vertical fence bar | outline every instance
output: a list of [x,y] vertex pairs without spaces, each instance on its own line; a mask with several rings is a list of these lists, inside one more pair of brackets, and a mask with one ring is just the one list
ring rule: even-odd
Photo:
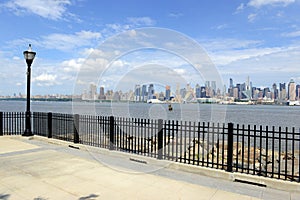
[[48,138],[52,138],[52,114],[50,111],[48,114],[48,119],[47,117],[48,123]]
[[74,117],[74,143],[79,143],[79,114],[75,114]]
[[3,112],[0,112],[0,136],[3,136]]
[[109,139],[110,143],[109,146],[109,150],[114,150],[114,142],[115,144],[114,137],[114,131],[115,133],[114,128],[115,128],[114,123],[115,125],[114,121],[114,117],[112,116],[111,115],[109,119],[110,129],[110,135]]
[[163,121],[162,119],[158,119],[158,157],[156,158],[161,159],[163,158]]
[[232,168],[233,156],[233,123],[228,123],[228,147],[227,152],[228,150],[227,155],[227,170],[228,172],[232,172]]

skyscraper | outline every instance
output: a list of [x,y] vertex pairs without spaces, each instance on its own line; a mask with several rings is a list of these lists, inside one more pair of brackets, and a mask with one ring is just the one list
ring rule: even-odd
[[171,94],[170,86],[168,85],[166,85],[166,95],[165,93],[166,100],[170,100]]
[[142,85],[142,91],[141,95],[142,97],[142,101],[147,101],[147,86],[146,85]]
[[279,97],[281,100],[285,100],[286,98],[286,84],[284,83],[279,83],[279,93],[280,91]]
[[201,98],[201,88],[199,84],[198,83],[195,87],[196,98]]
[[155,99],[154,92],[154,85],[152,84],[150,84],[148,88],[148,100],[153,99]]
[[99,94],[100,92],[99,96],[100,101],[101,100],[105,100],[104,87],[100,87],[100,88]]
[[141,89],[140,85],[137,84],[135,87],[135,96],[134,94],[135,98],[135,101],[140,101],[141,99]]
[[276,83],[274,83],[272,87],[274,96],[274,99],[278,99],[278,91]]
[[90,84],[89,99],[94,100],[97,98],[97,86],[94,84]]
[[296,99],[296,85],[293,79],[291,79],[288,85],[288,97],[290,101],[295,101]]
[[300,85],[296,85],[296,98],[299,102],[300,98]]

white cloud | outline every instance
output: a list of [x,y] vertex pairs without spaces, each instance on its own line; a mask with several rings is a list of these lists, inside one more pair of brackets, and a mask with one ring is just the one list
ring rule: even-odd
[[214,40],[203,40],[203,42],[200,42],[208,52],[208,53],[215,64],[219,66],[225,66],[235,62],[241,61],[248,59],[256,59],[270,55],[275,55],[273,54],[281,55],[289,50],[291,58],[293,56],[292,51],[298,46],[276,47],[269,48],[263,46],[263,42],[255,40],[248,40],[226,39],[216,39]]
[[287,37],[300,37],[300,31],[295,31],[293,32],[287,33],[283,33],[282,36]]
[[20,57],[16,56],[12,56],[14,57],[11,59],[16,60],[20,60]]
[[178,69],[174,69],[174,71],[178,74],[182,75],[186,73],[186,70],[181,68],[181,70],[179,67]]
[[53,75],[44,73],[34,78],[33,81],[42,81],[40,82],[49,81],[55,81],[55,80],[57,76],[55,75]]
[[248,15],[248,21],[250,22],[254,22],[257,17],[257,15],[258,14],[252,13]]
[[86,59],[80,58],[76,59],[72,59],[68,60],[62,62],[61,66],[63,67],[63,71],[66,72],[78,72],[78,71],[80,68],[82,64],[85,60]]
[[132,24],[138,26],[151,26],[155,25],[156,21],[155,23],[155,20],[154,20],[149,17],[131,17],[127,18],[127,21]]
[[212,29],[221,30],[225,29],[229,27],[228,24],[223,24],[213,27],[214,28]]
[[258,8],[269,5],[274,6],[286,6],[295,2],[297,1],[295,0],[250,0],[248,4],[248,6],[252,6],[253,7]]
[[92,46],[96,46],[100,43],[100,39],[102,39],[102,34],[99,32],[95,32],[83,30],[82,31],[71,34],[54,33],[52,34],[42,36],[36,40],[27,38],[18,39],[11,41],[7,42],[8,45],[12,47],[19,46],[26,44],[33,44],[33,46],[36,46],[48,49],[51,49],[63,51],[73,51],[77,48],[82,47]]
[[258,40],[242,40],[230,38],[220,38],[218,39],[211,39],[199,40],[199,42],[204,48],[209,50],[210,51],[221,51],[231,49],[240,49],[251,48],[259,46],[263,44],[263,42]]
[[235,13],[233,14],[236,14],[244,10],[245,8],[245,4],[243,3],[241,3],[237,8]]
[[45,18],[53,20],[58,20],[63,18],[67,13],[67,6],[72,4],[70,0],[9,0],[4,6],[9,9],[11,10],[17,15],[29,13],[32,13]]
[[61,84],[57,81],[57,75],[52,74],[42,73],[42,74],[36,77],[33,77],[32,82],[36,83],[36,85],[41,86],[50,86],[57,85]]
[[183,16],[183,14],[181,13],[169,13],[168,15],[169,17],[178,18]]
[[79,32],[77,32],[74,34],[64,34],[56,33],[41,37],[43,39],[39,44],[46,48],[51,49],[56,49],[65,51],[68,50],[74,50],[74,48],[79,47],[93,45],[97,45],[98,40],[102,37],[101,33],[97,32],[87,31],[83,30]]

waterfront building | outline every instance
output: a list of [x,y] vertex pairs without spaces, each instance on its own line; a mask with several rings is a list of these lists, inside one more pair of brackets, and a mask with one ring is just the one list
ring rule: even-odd
[[166,100],[170,100],[171,94],[171,90],[169,85],[166,85],[166,90],[165,94],[166,92],[165,96]]
[[217,94],[217,90],[216,81],[211,81],[211,97],[213,97]]
[[152,85],[151,83],[148,87],[148,100],[153,99],[154,99],[154,94],[155,92],[153,83]]
[[300,85],[296,85],[296,98],[299,102],[300,98]]
[[245,84],[243,84],[243,89],[242,87],[243,91],[242,89],[242,94],[245,99],[251,100],[252,96],[252,90],[250,82],[250,79],[248,75],[247,80]]
[[238,87],[234,87],[233,90],[233,96],[235,99],[239,99],[239,88]]
[[114,94],[113,90],[107,90],[106,94],[105,95],[107,100],[113,100],[113,94]]
[[233,84],[233,80],[231,77],[229,80],[229,86],[228,91],[229,97],[233,97],[233,86],[234,88]]
[[270,91],[269,87],[267,87],[263,89],[263,97],[267,97],[268,99],[268,95]]
[[94,84],[90,84],[89,97],[90,100],[94,100],[97,99],[97,86]]
[[134,94],[135,98],[135,101],[141,101],[141,89],[140,85],[136,84],[138,85],[135,85],[135,96]]
[[196,98],[201,98],[201,88],[199,84],[198,83],[195,87],[195,90]]
[[113,95],[113,96],[112,100],[116,101],[120,101],[121,100],[121,96],[120,92],[116,91]]
[[142,89],[141,93],[142,99],[143,102],[147,101],[147,86],[146,85],[142,85]]
[[104,87],[100,87],[99,96],[100,101],[101,100],[105,100],[106,99],[105,94]]
[[278,99],[278,91],[276,83],[274,83],[272,87],[273,93],[273,99]]
[[206,98],[206,87],[202,86],[201,89],[200,98]]
[[296,85],[293,79],[291,79],[288,85],[288,99],[291,101],[295,101],[296,99]]
[[286,95],[287,97],[286,92],[286,83],[279,83],[279,93],[280,91],[279,98],[282,100],[286,100]]
[[187,93],[186,88],[182,88],[181,90],[180,88],[180,95],[183,99],[185,97]]

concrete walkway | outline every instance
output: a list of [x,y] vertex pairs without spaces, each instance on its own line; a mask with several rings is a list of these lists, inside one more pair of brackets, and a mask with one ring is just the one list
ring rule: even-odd
[[24,200],[29,199],[33,200],[58,199],[76,199],[80,200],[103,199],[181,199],[214,200],[269,199],[278,199],[282,200],[287,199],[300,199],[300,194],[296,192],[289,192],[271,189],[203,176],[171,169],[166,166],[164,161],[159,161],[149,158],[147,162],[142,162],[131,154],[120,153],[116,152],[98,151],[93,148],[88,148],[81,145],[73,145],[73,147],[79,147],[79,149],[69,147],[72,143],[61,142],[53,139],[42,138],[37,136],[26,138],[19,136],[0,136],[0,199],[20,199]]

